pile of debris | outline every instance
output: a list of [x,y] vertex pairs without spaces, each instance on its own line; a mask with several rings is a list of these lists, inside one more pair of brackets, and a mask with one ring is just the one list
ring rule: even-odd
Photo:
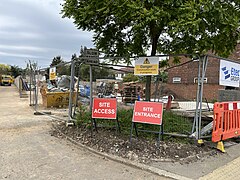
[[[65,75],[64,75],[59,78],[56,78],[56,80],[49,80],[45,83],[42,83],[41,87],[40,88],[40,92],[42,96],[42,98],[43,106],[48,108],[51,107],[67,107],[69,103],[70,87],[70,83],[71,79],[69,76]],[[73,97],[73,102],[75,102],[77,97],[76,90],[74,90]],[[77,78],[75,78],[74,81],[77,82]]]
[[96,82],[97,84],[96,89],[97,87],[97,92],[96,92],[98,97],[101,98],[112,98],[116,97],[118,90],[118,82],[117,84],[116,80],[112,79],[97,79]]
[[[62,75],[61,77],[55,80],[51,80],[47,82],[47,84],[46,88],[48,92],[64,92],[69,91],[70,87],[70,83],[71,79],[70,79],[71,77],[66,75]],[[74,81],[75,79],[75,84],[77,80],[75,77]]]

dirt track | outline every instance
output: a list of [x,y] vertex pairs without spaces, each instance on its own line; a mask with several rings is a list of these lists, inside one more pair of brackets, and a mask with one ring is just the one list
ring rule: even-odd
[[51,121],[48,117],[42,116],[34,116],[29,104],[28,99],[20,99],[18,95],[17,90],[14,86],[10,87],[4,87],[0,86],[0,158],[0,179],[122,179],[165,179],[164,177],[160,177],[150,173],[108,160],[78,148],[77,148],[70,143],[62,139],[58,139],[50,135],[49,131],[51,128]]

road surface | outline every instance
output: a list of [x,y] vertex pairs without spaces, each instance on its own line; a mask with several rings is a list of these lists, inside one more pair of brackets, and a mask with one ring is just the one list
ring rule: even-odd
[[17,90],[15,86],[7,87],[0,86],[0,167],[0,179],[52,179],[117,179],[121,180],[128,179],[169,179],[113,161],[104,158],[77,147],[64,139],[59,139],[50,135],[51,123],[51,118],[44,116],[34,116],[33,111],[29,106],[29,100],[25,98],[20,99]]

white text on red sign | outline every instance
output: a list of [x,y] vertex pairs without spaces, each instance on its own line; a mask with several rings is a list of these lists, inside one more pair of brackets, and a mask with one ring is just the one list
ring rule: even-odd
[[117,107],[117,102],[115,98],[94,98],[93,102],[92,117],[93,118],[103,118],[112,119],[116,119]]
[[145,112],[135,112],[135,116],[141,116],[148,117],[157,118],[161,118],[161,114],[155,113],[150,113],[148,112],[153,112],[153,107],[143,107],[143,109],[141,109]]
[[99,107],[110,107],[110,102],[100,102],[99,105]]
[[162,124],[162,120],[163,104],[161,103],[154,102],[150,102],[136,101],[135,104],[134,108],[134,112],[132,121],[134,122],[143,123],[153,124],[160,125]]

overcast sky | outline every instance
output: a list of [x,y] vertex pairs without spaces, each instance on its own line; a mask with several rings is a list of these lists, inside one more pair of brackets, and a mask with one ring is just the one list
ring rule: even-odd
[[60,55],[67,61],[71,59],[72,54],[77,53],[78,55],[81,46],[93,47],[92,38],[92,33],[79,30],[75,27],[71,20],[61,18],[60,12],[62,0],[2,0],[0,4],[0,64],[17,65],[21,67],[26,67],[26,61],[33,60],[38,62],[39,66],[44,67],[49,66],[54,56]]

